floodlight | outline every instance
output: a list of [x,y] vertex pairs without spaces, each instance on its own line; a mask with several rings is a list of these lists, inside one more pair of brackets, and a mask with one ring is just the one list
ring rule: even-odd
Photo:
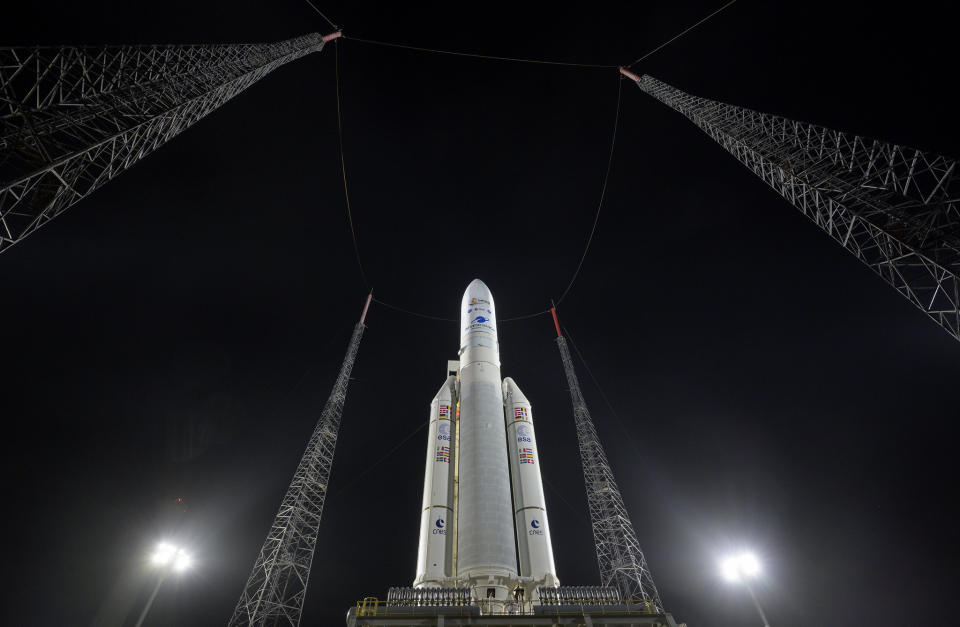
[[167,543],[160,543],[157,547],[151,558],[152,562],[157,565],[167,565],[174,559],[177,553],[177,548]]
[[755,577],[760,571],[760,564],[758,559],[753,553],[745,552],[738,555],[725,558],[721,563],[721,573],[725,579],[732,582],[739,581],[745,577]]
[[192,557],[182,550],[177,552],[177,553],[172,565],[173,569],[178,572],[183,572],[192,566]]
[[761,569],[760,562],[756,555],[750,552],[744,552],[737,555],[726,557],[720,564],[720,572],[727,581],[734,582],[741,582],[749,593],[752,600],[765,627],[770,627],[769,623],[756,595],[751,586],[749,580],[757,576]]

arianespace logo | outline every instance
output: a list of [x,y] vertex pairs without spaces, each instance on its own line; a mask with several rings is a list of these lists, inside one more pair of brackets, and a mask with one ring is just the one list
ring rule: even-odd
[[539,520],[533,519],[530,524],[531,528],[528,532],[529,535],[543,535],[543,530],[539,528],[541,527],[541,523]]
[[431,530],[434,535],[446,535],[445,521],[442,517],[435,520],[435,529]]

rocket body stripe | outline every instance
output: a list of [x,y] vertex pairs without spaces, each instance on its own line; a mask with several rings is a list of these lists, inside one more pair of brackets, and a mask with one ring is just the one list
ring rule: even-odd
[[454,427],[453,419],[455,387],[455,377],[449,376],[430,404],[430,421],[426,459],[419,545],[415,586],[442,586],[444,579],[452,576],[453,470],[454,455],[453,451]]

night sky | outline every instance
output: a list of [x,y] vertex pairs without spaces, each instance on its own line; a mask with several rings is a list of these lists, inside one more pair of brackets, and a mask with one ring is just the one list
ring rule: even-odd
[[[146,557],[160,538],[182,543],[196,554],[196,569],[163,585],[147,625],[219,625],[229,617],[330,388],[366,293],[350,240],[340,171],[332,47],[279,69],[1,257],[5,536],[3,625],[131,624],[155,581]],[[678,620],[696,627],[760,624],[745,590],[718,577],[718,559],[733,549],[752,548],[765,564],[756,590],[773,626],[954,624],[959,583],[955,451],[960,345],[679,114],[624,81],[620,125],[606,201],[588,257],[559,314],[610,403],[578,361],[581,382],[663,600]],[[361,258],[377,298],[406,309],[454,319],[465,286],[477,276],[491,286],[501,318],[541,311],[563,292],[583,252],[603,181],[620,80],[617,71],[498,62],[391,49],[340,41],[345,156]],[[690,93],[953,156],[960,154],[955,95],[956,32],[947,3],[741,2],[635,67]],[[351,385],[302,624],[340,625],[350,604],[413,581],[422,486],[427,408],[458,348],[458,325],[373,306]],[[441,49],[602,64],[628,63],[717,8],[723,2],[585,3],[565,8],[555,3],[324,3],[317,4],[350,35]],[[4,44],[270,42],[330,28],[303,1],[101,3],[52,1],[4,8],[0,39]],[[550,319],[544,316],[500,325],[503,374],[514,378],[534,406],[559,576],[564,585],[593,585],[598,576],[570,406]]]

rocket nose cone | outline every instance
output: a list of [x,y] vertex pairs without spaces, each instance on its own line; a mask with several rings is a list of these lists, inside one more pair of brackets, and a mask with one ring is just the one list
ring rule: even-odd
[[479,279],[475,279],[468,286],[464,293],[461,305],[461,347],[467,334],[475,332],[496,333],[496,310],[491,292],[487,286]]
[[485,283],[479,279],[474,279],[467,287],[463,295],[462,302],[462,307],[480,302],[492,305],[493,301],[492,293]]
[[461,355],[461,370],[463,366],[463,356],[470,346],[485,347],[494,351],[493,361],[499,366],[497,339],[496,309],[490,289],[481,281],[475,278],[468,286],[463,296],[460,315],[461,329],[460,343]]
[[464,293],[464,299],[471,297],[482,297],[488,300],[490,299],[491,293],[489,289],[483,281],[479,279],[474,279],[467,287]]

